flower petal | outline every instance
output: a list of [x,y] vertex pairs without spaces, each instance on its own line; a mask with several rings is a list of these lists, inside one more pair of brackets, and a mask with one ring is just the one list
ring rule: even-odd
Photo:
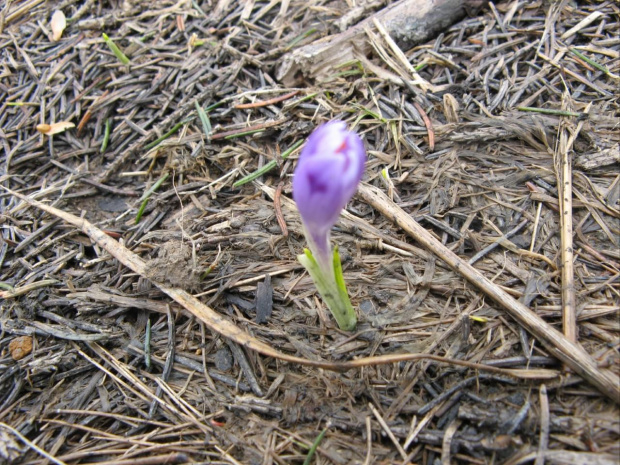
[[313,235],[328,232],[338,219],[341,212],[355,192],[363,174],[366,156],[362,140],[358,135],[347,130],[345,122],[333,121],[318,127],[310,136],[300,156],[293,181],[293,195],[308,232]]

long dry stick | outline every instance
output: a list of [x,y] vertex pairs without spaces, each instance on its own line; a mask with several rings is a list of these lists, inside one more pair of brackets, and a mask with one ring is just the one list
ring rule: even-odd
[[535,461],[534,465],[544,465],[545,461],[545,452],[547,451],[549,439],[549,426],[550,420],[549,405],[546,386],[542,384],[539,391],[540,409],[540,434],[538,451],[538,455]]
[[562,325],[564,335],[573,342],[577,341],[577,328],[574,271],[573,261],[574,257],[573,249],[572,180],[570,148],[566,128],[561,130],[559,140],[559,152],[554,155],[558,185],[560,225],[561,249],[561,278],[562,286],[561,290],[562,304]]
[[[569,136],[566,126],[561,126],[558,149],[554,156],[555,167],[558,187],[558,195],[561,232],[561,241],[562,317],[563,331],[565,336],[573,342],[577,341],[577,323],[575,289],[574,270],[573,262],[574,258],[573,245],[572,162],[571,152],[574,142],[585,122],[581,121],[574,132]],[[563,110],[569,98],[565,95],[563,99],[564,103]],[[591,104],[586,108],[585,113],[589,111]]]
[[472,266],[463,260],[437,240],[408,214],[393,202],[381,190],[363,183],[358,190],[358,195],[369,204],[400,227],[408,234],[444,261],[447,265],[460,274],[506,309],[511,316],[540,341],[550,353],[564,363],[616,403],[620,403],[620,378],[607,370],[599,369],[595,360],[579,345],[568,339],[527,307],[513,298]]
[[[356,359],[345,362],[333,362],[305,359],[280,352],[250,335],[187,292],[160,282],[152,281],[156,286],[201,321],[212,330],[232,340],[246,348],[274,358],[302,365],[317,367],[333,371],[342,371],[367,366],[408,361],[429,360],[525,379],[547,379],[558,375],[554,370],[536,369],[525,370],[513,369],[506,369],[460,360],[455,360],[428,354],[394,354]],[[147,277],[147,263],[120,243],[86,220],[71,214],[29,198],[0,185],[0,187],[30,205],[57,217],[78,228],[98,245],[104,249],[121,263],[143,277]]]

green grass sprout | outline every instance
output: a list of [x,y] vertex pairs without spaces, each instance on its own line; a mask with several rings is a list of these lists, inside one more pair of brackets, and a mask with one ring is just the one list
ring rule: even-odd
[[329,427],[329,424],[327,427],[322,430],[316,438],[309,450],[307,455],[304,461],[303,465],[310,465],[310,464],[315,453],[318,448],[319,445],[326,433]]
[[187,119],[176,124],[173,128],[163,135],[154,141],[145,146],[145,150],[149,150],[156,146],[160,143],[168,138],[177,132],[182,126],[188,122]]
[[110,49],[117,58],[122,64],[126,65],[130,64],[130,60],[113,41],[107,34],[103,33],[102,36],[104,40]]
[[215,103],[207,107],[205,110],[208,113],[222,105],[226,103],[226,100],[222,100],[220,101]]
[[154,31],[149,31],[141,37],[139,38],[139,42],[143,43],[147,40],[155,36],[156,32]]
[[211,135],[212,131],[212,126],[208,116],[204,109],[195,101],[195,107],[202,124],[203,130],[205,134],[207,140],[210,140]]
[[586,113],[579,113],[560,110],[546,109],[542,108],[528,107],[517,107],[517,110],[527,112],[532,112],[551,115],[560,116],[572,117],[583,118]]
[[138,212],[135,220],[135,224],[138,224],[143,214],[150,197],[166,180],[169,176],[169,173],[165,173],[162,177],[155,182],[142,196],[141,199],[142,203]]
[[569,50],[575,55],[590,65],[603,72],[608,75],[612,74],[611,73],[606,67],[591,59],[586,56],[573,47]]
[[260,129],[255,129],[243,132],[240,132],[235,134],[231,134],[224,137],[224,139],[228,140],[236,138],[254,134],[265,131],[265,127]]
[[296,45],[303,40],[318,31],[317,30],[316,28],[312,28],[307,31],[294,38],[285,48],[285,51],[287,51],[294,47]]
[[[233,188],[239,187],[256,179],[269,171],[277,166],[277,160],[272,160],[261,168],[248,175],[237,181],[233,184]],[[281,159],[285,160],[289,155],[303,144],[304,140],[300,140],[293,144],[291,147],[281,154]]]
[[197,11],[205,18],[207,18],[207,16],[206,14],[195,0],[192,0],[191,3],[193,8]]
[[107,118],[105,124],[104,132],[104,136],[100,150],[101,154],[105,153],[106,149],[107,149],[111,132],[111,118]]
[[299,98],[299,99],[289,102],[284,106],[289,109],[294,107],[298,105],[303,102],[310,100],[317,96],[319,94],[318,92],[314,92],[307,95]]
[[371,117],[383,123],[387,123],[387,120],[377,113],[360,105],[356,104],[353,104],[354,107],[362,112],[366,115]]

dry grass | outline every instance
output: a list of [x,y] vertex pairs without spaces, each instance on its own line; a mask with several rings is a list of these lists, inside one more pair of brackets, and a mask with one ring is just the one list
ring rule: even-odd
[[[542,464],[618,462],[620,428],[618,405],[620,175],[618,150],[619,10],[615,2],[504,3],[477,9],[468,1],[468,16],[425,44],[404,44],[376,14],[386,2],[338,1],[250,1],[122,3],[9,1],[0,9],[0,178],[1,184],[0,301],[0,462],[30,464],[303,463],[318,443],[310,463]],[[301,141],[323,120],[343,118],[363,136],[369,154],[364,185],[334,230],[359,323],[355,333],[340,333],[295,257],[304,245],[300,222],[290,195],[290,180]],[[279,83],[283,65],[298,64],[320,37],[336,36],[346,23],[361,46],[341,53],[355,60],[333,68],[315,61]],[[53,41],[49,22],[56,7],[63,10],[69,22],[60,41]],[[36,125],[71,121],[76,127],[51,136],[40,134]],[[131,61],[124,66],[101,37],[105,32]],[[271,170],[239,186],[240,179],[271,162]]]

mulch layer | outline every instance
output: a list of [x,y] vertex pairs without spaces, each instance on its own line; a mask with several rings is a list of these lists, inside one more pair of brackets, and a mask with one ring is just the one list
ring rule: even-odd
[[[620,318],[620,92],[620,6],[614,1],[458,2],[457,20],[421,42],[403,42],[381,15],[390,2],[378,0],[198,0],[160,1],[5,1],[0,10],[0,464],[160,464],[168,463],[257,464],[616,464],[620,453]],[[306,243],[291,193],[292,173],[304,140],[319,123],[343,119],[362,136],[369,156],[362,186],[332,232],[359,322],[355,332],[340,331],[297,258]],[[327,64],[316,45],[332,47],[327,55],[353,58]],[[401,0],[412,5],[444,2]]]

